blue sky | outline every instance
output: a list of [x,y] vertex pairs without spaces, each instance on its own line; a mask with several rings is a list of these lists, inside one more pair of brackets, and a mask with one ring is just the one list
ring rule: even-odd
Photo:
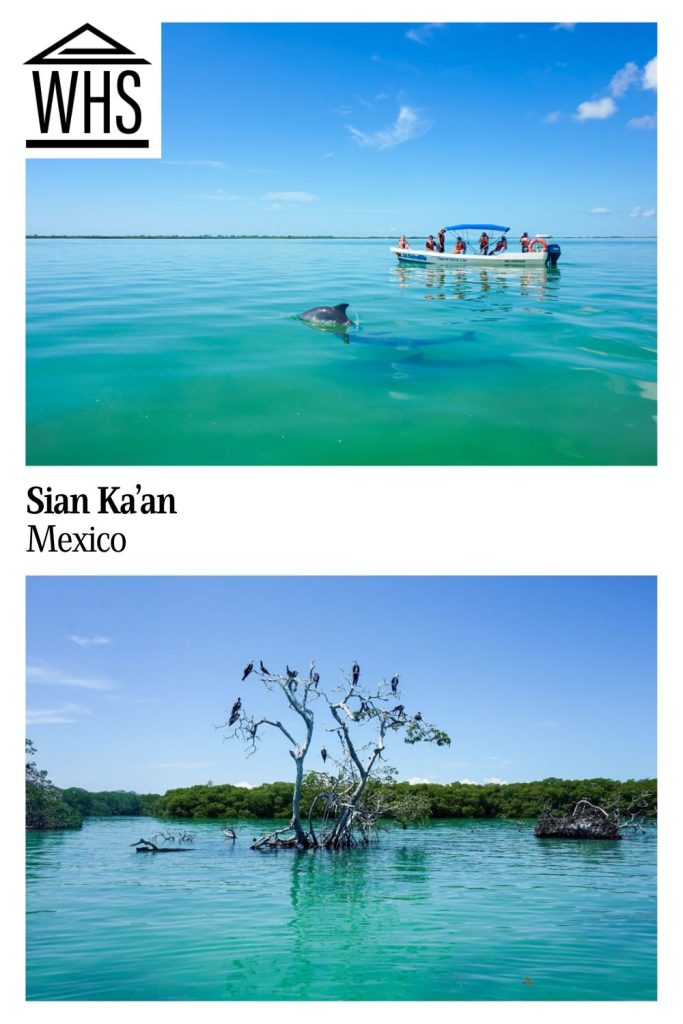
[[[239,695],[247,712],[274,712],[273,703],[253,677],[241,683],[242,668],[252,657],[281,672],[286,664],[303,670],[314,657],[323,680],[338,681],[340,669],[357,659],[368,682],[401,673],[405,705],[450,732],[453,745],[442,749],[394,742],[389,752],[402,778],[524,781],[551,776],[636,778],[656,775],[656,585],[653,577],[34,577],[28,579],[27,656],[28,734],[38,746],[38,760],[58,785],[159,791],[206,781],[254,784],[289,777],[291,764],[282,735],[273,732],[249,760],[239,742],[225,742],[216,729]],[[309,767],[322,768],[317,745]]]
[[533,233],[653,235],[656,231],[656,30],[655,24],[479,24],[375,25],[165,25],[163,31],[163,160],[28,160],[28,233],[196,233],[425,234],[460,220],[489,220]]

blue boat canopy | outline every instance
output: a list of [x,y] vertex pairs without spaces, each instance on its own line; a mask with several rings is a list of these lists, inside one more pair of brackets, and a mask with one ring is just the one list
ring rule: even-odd
[[459,224],[448,227],[445,229],[450,231],[461,230],[465,230],[469,229],[476,230],[487,230],[498,231],[504,233],[510,230],[510,228],[494,224],[482,223],[468,223],[464,224]]

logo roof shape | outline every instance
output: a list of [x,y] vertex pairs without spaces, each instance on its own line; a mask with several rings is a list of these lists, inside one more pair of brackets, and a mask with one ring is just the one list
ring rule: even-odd
[[[85,23],[77,29],[24,63],[28,65],[39,64],[127,64],[150,64],[147,60],[135,56],[133,51],[124,46],[89,23]],[[81,47],[77,42],[79,36],[88,35],[98,37],[106,46],[98,45],[96,41],[89,39],[82,40]],[[69,46],[74,40],[77,45]]]

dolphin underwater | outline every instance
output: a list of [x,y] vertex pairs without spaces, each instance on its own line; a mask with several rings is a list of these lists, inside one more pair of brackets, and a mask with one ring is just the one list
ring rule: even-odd
[[348,303],[341,303],[334,306],[322,306],[314,307],[300,314],[299,319],[324,328],[335,329],[344,328],[352,325],[352,321],[349,320],[347,316]]

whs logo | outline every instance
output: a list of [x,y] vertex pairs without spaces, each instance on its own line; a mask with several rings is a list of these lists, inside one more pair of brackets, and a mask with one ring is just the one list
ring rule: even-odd
[[32,157],[135,156],[160,157],[160,68],[147,59],[87,22],[25,62],[30,74],[28,112],[30,129],[26,141],[27,155]]

